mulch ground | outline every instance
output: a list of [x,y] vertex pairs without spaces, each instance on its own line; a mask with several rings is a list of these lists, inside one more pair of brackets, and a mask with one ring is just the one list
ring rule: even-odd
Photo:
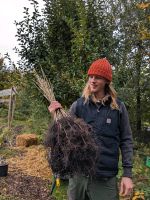
[[51,197],[49,193],[50,191],[52,178],[52,174],[47,162],[46,157],[46,152],[43,146],[39,145],[40,146],[34,146],[27,148],[20,148],[12,147],[19,152],[16,156],[7,159],[9,166],[8,176],[6,177],[0,177],[0,200],[53,200],[55,199]]
[[15,198],[19,200],[52,200],[53,198],[49,196],[50,186],[50,181],[46,180],[44,180],[38,177],[28,176],[23,174],[23,173],[19,171],[17,172],[12,172],[6,177],[0,177],[0,199],[2,195],[3,196],[10,196]]

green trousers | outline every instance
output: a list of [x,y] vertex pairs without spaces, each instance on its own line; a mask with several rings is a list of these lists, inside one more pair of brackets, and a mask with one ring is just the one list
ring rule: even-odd
[[91,179],[86,177],[80,176],[75,176],[69,179],[68,194],[68,200],[119,200],[119,195],[117,183],[117,179],[116,177],[108,178],[103,178],[98,180],[96,179]]

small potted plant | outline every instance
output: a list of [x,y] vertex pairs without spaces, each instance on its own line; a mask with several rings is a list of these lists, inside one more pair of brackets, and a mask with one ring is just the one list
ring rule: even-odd
[[8,172],[8,165],[4,158],[1,158],[0,156],[0,177],[7,176]]

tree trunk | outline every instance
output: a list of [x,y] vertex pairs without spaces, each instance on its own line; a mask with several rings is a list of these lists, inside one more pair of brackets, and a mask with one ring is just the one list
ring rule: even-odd
[[136,129],[138,136],[141,132],[141,94],[139,82],[137,86],[136,99]]
[[136,60],[136,71],[137,75],[136,80],[136,131],[138,135],[140,135],[142,127],[142,118],[141,114],[142,116],[141,107],[141,90],[140,85],[141,71],[142,55],[142,47],[141,40],[138,44],[138,50]]

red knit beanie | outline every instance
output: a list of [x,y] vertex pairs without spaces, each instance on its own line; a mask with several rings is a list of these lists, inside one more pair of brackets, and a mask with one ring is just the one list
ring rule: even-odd
[[106,79],[110,81],[112,81],[112,68],[110,63],[109,62],[106,58],[101,58],[103,59],[99,59],[93,62],[90,67],[88,71],[88,75],[98,75],[105,78]]

